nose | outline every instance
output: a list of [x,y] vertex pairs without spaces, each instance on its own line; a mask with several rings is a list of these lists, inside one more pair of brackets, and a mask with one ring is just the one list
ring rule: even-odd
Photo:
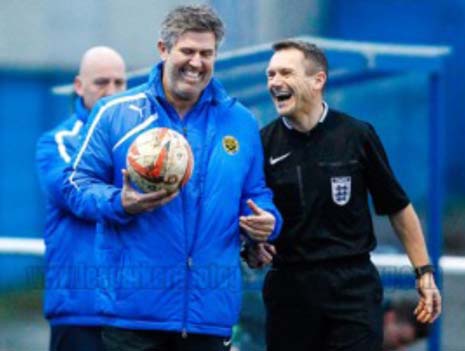
[[269,88],[274,87],[281,87],[282,85],[282,81],[277,74],[273,76],[268,78],[268,86]]
[[104,92],[104,96],[109,96],[115,94],[115,93],[120,92],[119,91],[118,87],[114,81],[110,81],[107,85],[105,90]]
[[193,67],[197,68],[201,68],[202,64],[202,59],[200,53],[195,53],[191,58],[189,61],[189,64]]

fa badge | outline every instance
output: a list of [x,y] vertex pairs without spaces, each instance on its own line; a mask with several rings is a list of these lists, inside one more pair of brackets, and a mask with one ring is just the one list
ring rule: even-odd
[[344,206],[349,202],[351,194],[351,176],[346,176],[344,177],[331,177],[332,198],[335,203],[340,206]]
[[233,155],[237,153],[239,150],[239,143],[237,139],[235,137],[231,136],[225,136],[222,141],[222,144],[224,149],[229,155]]

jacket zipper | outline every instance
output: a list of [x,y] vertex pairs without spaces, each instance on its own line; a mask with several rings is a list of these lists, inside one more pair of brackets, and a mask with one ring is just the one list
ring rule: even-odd
[[[187,333],[187,322],[188,306],[190,275],[191,274],[192,260],[189,250],[189,246],[188,233],[186,232],[187,228],[185,221],[185,217],[186,211],[184,198],[183,201],[183,221],[184,225],[185,245],[187,255],[185,265],[186,263],[186,269],[185,278],[184,285],[185,283],[184,290],[184,306],[183,317],[182,330],[181,335],[183,339],[187,338],[188,334]],[[183,136],[187,139],[187,127],[185,121],[186,115],[182,121],[182,130]]]

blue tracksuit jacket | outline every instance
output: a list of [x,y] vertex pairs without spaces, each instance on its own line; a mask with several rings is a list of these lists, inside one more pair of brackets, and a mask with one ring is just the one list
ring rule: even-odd
[[[277,220],[272,238],[276,237],[281,227],[282,220],[272,201],[272,194],[264,182],[262,148],[257,124],[251,113],[238,102],[228,96],[220,84],[213,78],[196,104],[182,120],[166,100],[161,81],[162,63],[154,68],[148,83],[119,95],[102,100],[93,111],[84,140],[69,170],[68,181],[63,183],[63,192],[68,206],[81,216],[98,221],[96,239],[96,253],[100,267],[97,300],[99,311],[110,325],[127,328],[160,330],[230,336],[232,326],[237,320],[241,303],[239,216],[251,213],[245,201],[251,197],[260,207],[274,214]],[[192,177],[174,200],[154,211],[133,216],[126,214],[121,204],[121,169],[126,168],[126,157],[129,146],[140,133],[155,127],[168,127],[182,133],[191,145],[195,162]]]
[[96,275],[97,271],[94,260],[95,222],[90,222],[78,218],[69,211],[64,202],[62,195],[62,186],[64,171],[74,155],[82,139],[85,124],[88,118],[89,112],[83,104],[81,99],[77,99],[75,103],[75,113],[55,128],[41,136],[37,145],[36,157],[40,184],[46,196],[47,204],[44,238],[46,246],[45,263],[46,267],[45,276],[44,312],[46,317],[53,324],[94,325],[102,324],[102,318],[97,314],[95,303]]

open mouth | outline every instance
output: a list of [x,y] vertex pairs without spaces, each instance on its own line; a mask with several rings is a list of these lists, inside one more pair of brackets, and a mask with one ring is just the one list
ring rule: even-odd
[[281,102],[289,100],[292,96],[292,92],[291,91],[281,90],[280,91],[272,90],[272,93],[275,98],[278,102]]
[[202,76],[200,72],[191,70],[187,68],[184,68],[180,70],[182,75],[186,80],[195,82],[200,81]]

